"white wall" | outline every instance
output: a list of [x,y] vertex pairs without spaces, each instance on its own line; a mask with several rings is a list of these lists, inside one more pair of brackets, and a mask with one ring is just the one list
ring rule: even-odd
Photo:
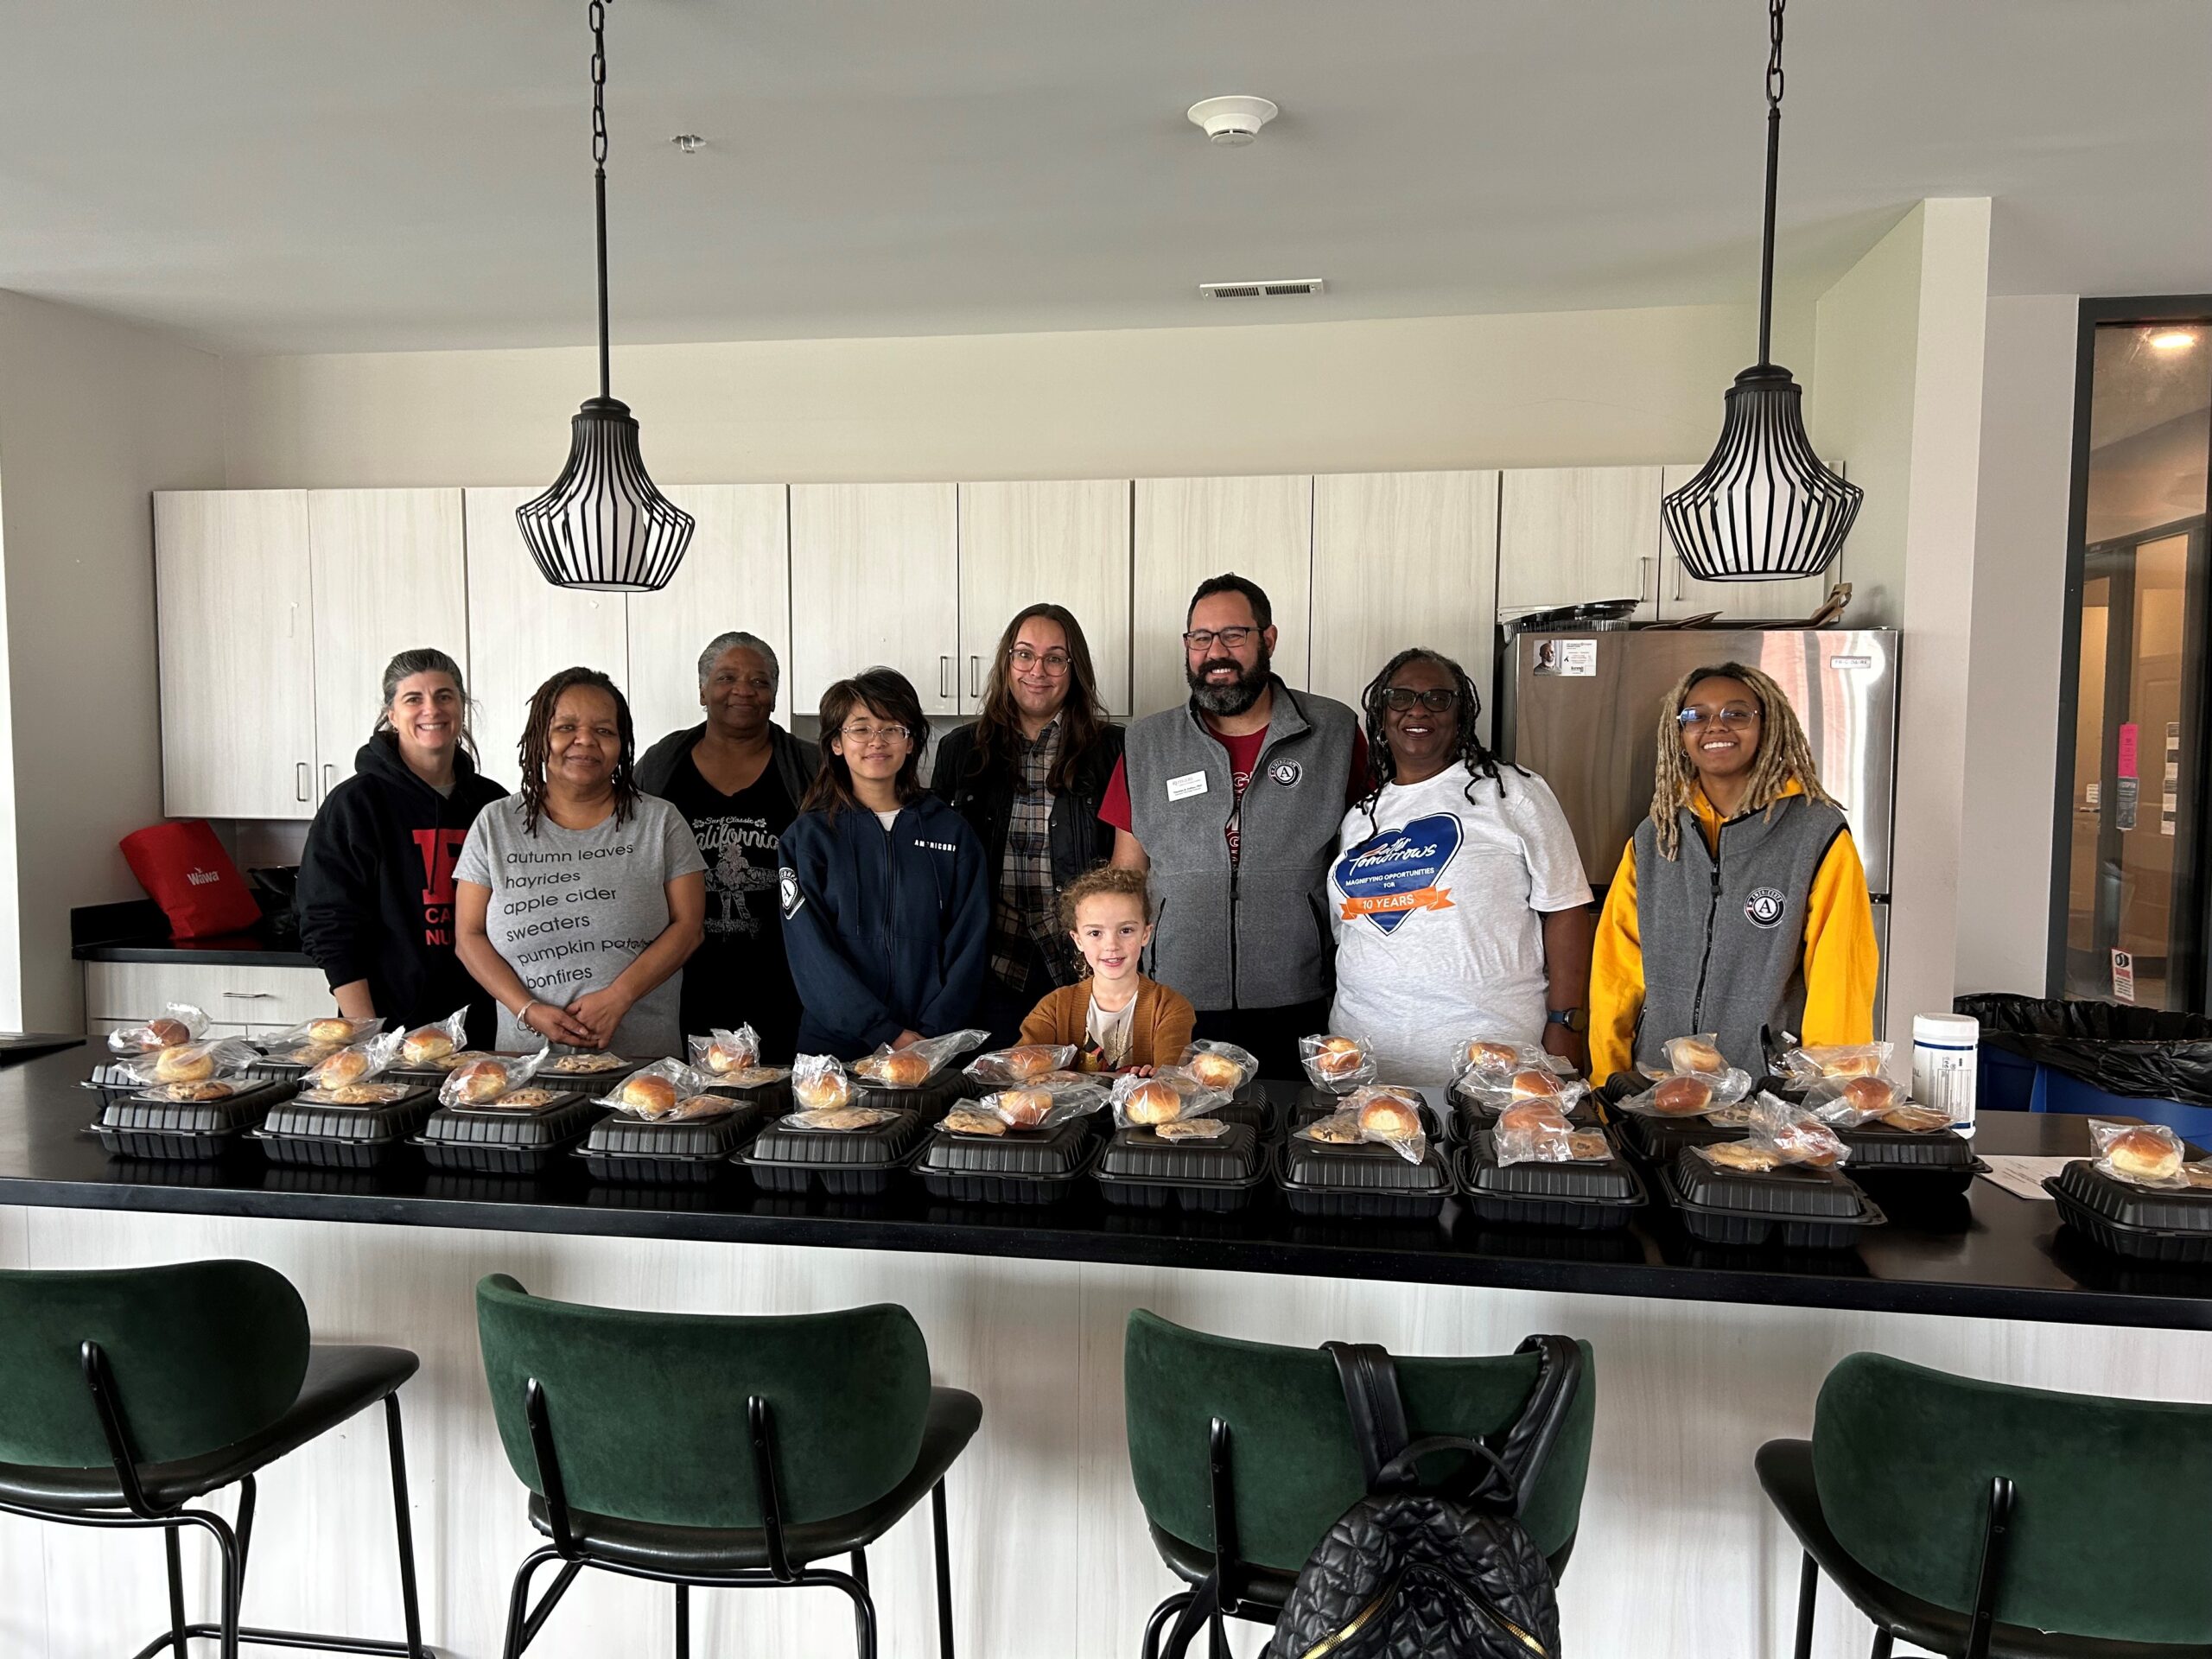
[[[1756,316],[1749,307],[1698,308],[1140,331],[617,347],[613,389],[639,416],[647,466],[662,482],[1121,476],[1660,462],[1706,454],[1718,433],[1723,390],[1756,352]],[[569,416],[596,385],[591,352],[553,350],[238,359],[229,363],[229,484],[234,487],[430,486],[550,481],[568,451]],[[1809,307],[1778,317],[1784,338],[1809,333]]]
[[162,817],[149,493],[156,489],[219,486],[223,481],[220,372],[216,358],[89,313],[0,291],[0,561],[4,561],[5,659],[0,791],[12,796],[0,828],[0,912],[16,910],[16,927],[0,915],[0,1029],[81,1030],[81,983],[68,951],[70,907],[143,896],[116,849],[120,836]]
[[1961,861],[1957,990],[2044,993],[2046,983],[2053,816],[2079,301],[2073,296],[1993,297],[1989,301],[1983,387],[1983,429],[1975,544],[1961,837],[1974,855]]

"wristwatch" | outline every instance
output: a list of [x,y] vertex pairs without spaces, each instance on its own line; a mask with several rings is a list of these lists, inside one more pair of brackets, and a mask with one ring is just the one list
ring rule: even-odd
[[1588,1022],[1586,1008],[1576,1007],[1548,1010],[1547,1024],[1564,1027],[1579,1034],[1586,1034]]

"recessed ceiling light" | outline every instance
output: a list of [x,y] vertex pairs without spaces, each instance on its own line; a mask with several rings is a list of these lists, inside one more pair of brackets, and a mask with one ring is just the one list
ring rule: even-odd
[[2187,349],[2195,345],[2197,339],[2196,331],[2190,328],[2171,328],[2150,334],[2147,343],[2154,349],[2164,352],[2176,352]]
[[1188,119],[1203,129],[1214,144],[1225,147],[1250,144],[1261,129],[1279,113],[1278,106],[1271,100],[1255,96],[1235,95],[1205,99],[1192,105],[1186,112]]
[[673,136],[669,142],[682,153],[687,155],[696,154],[708,144],[708,140],[701,135],[686,132]]

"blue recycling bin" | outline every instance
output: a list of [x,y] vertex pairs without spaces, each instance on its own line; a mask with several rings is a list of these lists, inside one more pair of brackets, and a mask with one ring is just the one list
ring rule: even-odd
[[1987,1108],[2134,1117],[2164,1124],[2200,1145],[2212,1146],[2212,1021],[2199,1015],[2085,1000],[2073,1001],[1993,994],[1959,996],[1954,1008],[1981,1022],[1978,1075],[1979,1103]]

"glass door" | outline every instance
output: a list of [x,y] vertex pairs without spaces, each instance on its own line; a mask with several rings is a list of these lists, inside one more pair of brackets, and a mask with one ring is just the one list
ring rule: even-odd
[[2208,461],[2212,460],[2212,325],[2169,321],[2114,320],[2094,323],[2088,367],[2085,489],[2079,487],[2078,586],[2071,625],[2070,734],[2061,752],[2060,883],[2063,899],[2063,938],[2055,977],[2063,995],[2116,1000],[2155,1007],[2205,1011],[2209,826],[2200,814],[2212,704],[2205,652],[2212,615],[2212,550],[2207,547]]

